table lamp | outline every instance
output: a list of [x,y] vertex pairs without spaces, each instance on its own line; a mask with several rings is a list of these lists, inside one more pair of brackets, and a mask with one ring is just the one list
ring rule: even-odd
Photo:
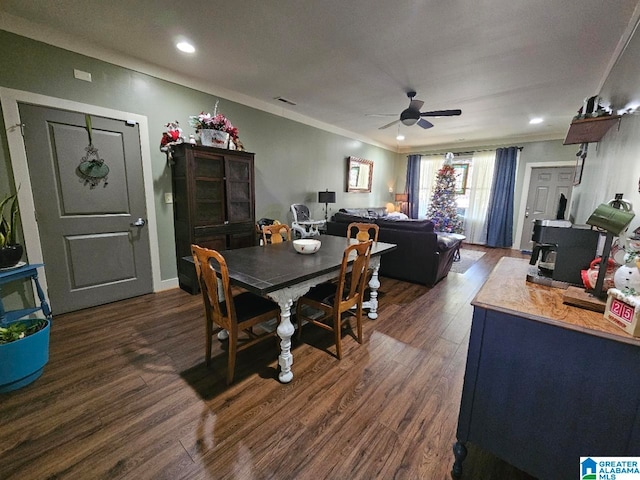
[[336,192],[331,192],[327,190],[323,192],[318,192],[318,203],[325,203],[325,221],[329,220],[328,219],[328,203],[336,203]]
[[398,208],[399,211],[406,214],[405,209],[404,207],[406,202],[408,202],[408,194],[404,193],[405,194],[395,194],[395,201],[400,204]]
[[607,203],[599,205],[586,222],[589,225],[594,226],[606,232],[605,242],[603,248],[599,270],[595,288],[590,292],[596,297],[601,297],[607,292],[603,292],[604,281],[607,268],[607,262],[609,257],[614,236],[618,236],[625,231],[628,226],[635,215],[629,202],[623,199],[623,194],[619,193],[614,196],[616,197]]

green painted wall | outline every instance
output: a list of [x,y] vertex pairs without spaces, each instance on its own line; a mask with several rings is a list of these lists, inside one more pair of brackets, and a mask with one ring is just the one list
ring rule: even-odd
[[[585,161],[581,184],[574,189],[574,202],[571,210],[577,221],[584,223],[599,204],[613,199],[616,193],[622,193],[633,205],[636,216],[632,221],[628,231],[631,232],[640,226],[640,115],[636,112],[622,116],[618,125],[613,125],[598,144],[590,144],[587,157]],[[602,105],[611,107],[614,112],[640,107],[640,33],[636,30],[606,80],[600,93]]]
[[[396,153],[220,98],[219,109],[239,128],[240,138],[246,149],[256,154],[256,218],[267,217],[290,223],[289,207],[293,203],[306,203],[315,217],[321,218],[323,206],[317,203],[317,192],[326,189],[336,191],[337,202],[333,207],[383,206],[391,198],[387,189],[395,184]],[[164,204],[164,194],[171,191],[171,179],[165,156],[157,147],[166,122],[178,120],[186,135],[193,132],[187,118],[202,111],[213,111],[217,97],[196,90],[0,30],[0,43],[3,47],[3,54],[0,58],[0,86],[6,87],[142,115],[148,117],[153,170],[153,175],[162,280],[173,279],[176,275],[171,205]],[[349,155],[374,160],[373,187],[371,194],[345,193],[346,159]],[[14,188],[5,132],[3,127],[0,137],[0,194]],[[89,83],[73,78],[73,69],[91,72],[93,81]]]

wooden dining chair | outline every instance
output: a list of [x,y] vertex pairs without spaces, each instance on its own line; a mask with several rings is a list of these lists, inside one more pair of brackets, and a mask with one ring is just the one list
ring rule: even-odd
[[[190,245],[202,294],[205,312],[206,340],[205,360],[208,367],[211,362],[212,340],[213,336],[223,329],[228,330],[228,345],[227,384],[233,383],[236,353],[260,341],[275,336],[275,331],[257,335],[251,328],[258,324],[274,318],[279,319],[280,311],[277,304],[265,298],[249,292],[244,292],[233,296],[229,277],[228,267],[222,255],[216,251],[208,249],[195,245]],[[211,260],[219,264],[220,274],[213,268]],[[244,334],[242,338],[239,337],[240,333]]]
[[[362,304],[366,277],[373,241],[370,240],[348,246],[344,251],[338,283],[323,283],[313,288],[306,294],[298,299],[296,313],[299,339],[301,335],[302,320],[330,331],[334,331],[337,358],[342,359],[341,338],[342,334],[343,320],[348,320],[348,316],[356,316],[357,340],[361,345],[363,340],[362,327]],[[322,313],[319,318],[316,313],[309,315],[304,312],[305,307]],[[351,271],[348,276],[349,262],[352,258]]]
[[[373,223],[367,223],[351,222],[347,228],[347,238],[354,238],[360,242],[369,240],[373,233],[373,242],[378,242],[379,226]],[[365,288],[367,287],[373,273],[372,269],[368,269],[367,273],[367,277],[365,281]]]
[[347,230],[347,238],[354,238],[361,242],[369,240],[371,238],[371,234],[373,231],[373,241],[376,242],[378,241],[379,229],[379,225],[372,223],[363,223],[353,222],[348,225]]
[[284,241],[291,241],[291,231],[289,226],[285,224],[279,224],[275,225],[267,225],[262,227],[262,233],[263,245],[270,243],[274,244],[278,243],[282,243]]

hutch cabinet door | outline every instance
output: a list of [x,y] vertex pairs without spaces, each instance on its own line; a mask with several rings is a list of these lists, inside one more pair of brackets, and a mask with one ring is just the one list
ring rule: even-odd
[[227,220],[231,223],[236,223],[249,222],[252,231],[254,227],[254,193],[253,164],[253,157],[248,156],[234,158],[226,157],[225,167],[226,179],[227,203]]
[[193,194],[190,196],[193,202],[192,210],[193,214],[192,222],[192,226],[222,225],[225,221],[224,157],[222,155],[212,154],[208,152],[195,152],[193,158],[193,175],[191,187]]

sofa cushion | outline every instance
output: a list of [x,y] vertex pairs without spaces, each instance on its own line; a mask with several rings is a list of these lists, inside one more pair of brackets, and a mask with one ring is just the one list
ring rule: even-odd
[[387,213],[386,207],[376,207],[372,208],[367,209],[369,217],[380,218],[384,217],[388,214]]
[[366,208],[341,208],[338,213],[344,213],[352,216],[356,216],[364,218],[368,218],[369,216],[368,209]]
[[350,223],[354,222],[363,223],[368,223],[372,221],[370,218],[347,213],[339,211],[332,216],[332,221],[342,223]]
[[396,220],[381,218],[376,220],[375,223],[381,228],[389,228],[399,230],[421,231],[428,232],[434,232],[434,224],[429,220],[418,219]]
[[378,218],[385,217],[387,214],[386,207],[369,207],[365,208],[341,208],[338,213],[343,213],[355,216],[359,216],[365,218]]

